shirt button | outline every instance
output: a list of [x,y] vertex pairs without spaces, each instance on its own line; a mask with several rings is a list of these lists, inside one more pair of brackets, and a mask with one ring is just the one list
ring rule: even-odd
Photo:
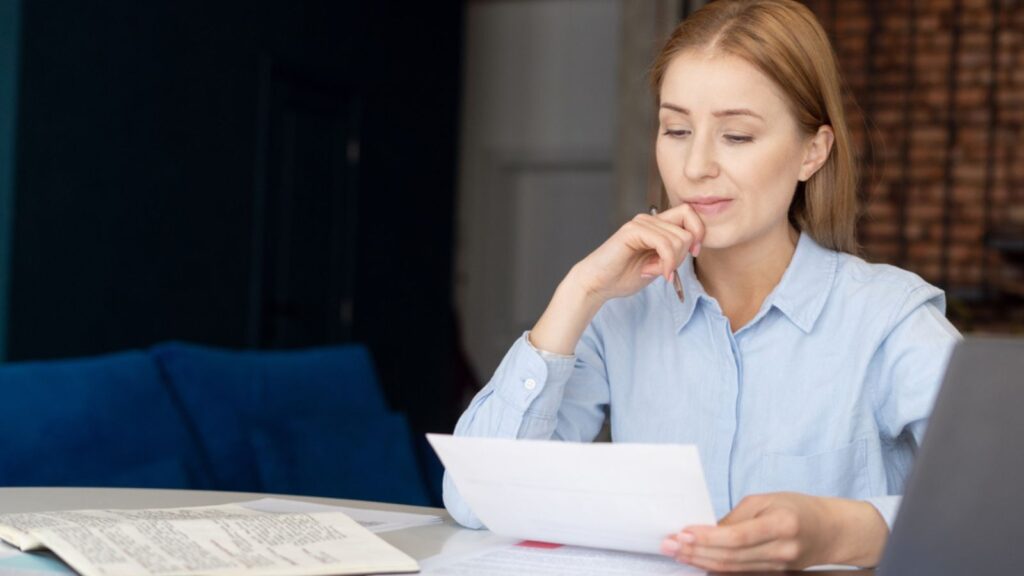
[[524,387],[528,390],[533,390],[536,388],[537,384],[536,380],[532,378],[527,378],[524,383]]

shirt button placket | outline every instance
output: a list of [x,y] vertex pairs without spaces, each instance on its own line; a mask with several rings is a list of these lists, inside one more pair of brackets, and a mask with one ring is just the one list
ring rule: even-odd
[[742,383],[742,354],[738,343],[727,320],[724,326],[724,333],[731,353],[730,357],[731,363],[727,372],[732,377],[728,384],[726,408],[727,412],[726,417],[730,424],[729,433],[726,437],[729,447],[727,453],[728,482],[727,486],[730,510],[736,504],[734,496],[734,480],[733,476],[735,459],[735,453],[739,423],[739,413],[738,409]]

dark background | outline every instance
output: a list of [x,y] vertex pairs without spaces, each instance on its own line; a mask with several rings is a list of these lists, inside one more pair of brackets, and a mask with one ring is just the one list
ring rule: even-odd
[[421,2],[350,2],[262,0],[239,2],[174,2],[31,0],[20,4],[16,124],[6,360],[20,360],[92,355],[175,339],[233,348],[289,348],[348,341],[368,343],[392,407],[407,412],[416,431],[449,430],[454,423],[456,351],[452,307],[452,247],[463,2],[456,0]]

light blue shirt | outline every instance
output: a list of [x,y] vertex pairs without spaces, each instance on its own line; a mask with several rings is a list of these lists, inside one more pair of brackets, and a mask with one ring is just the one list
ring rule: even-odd
[[[612,439],[616,442],[677,443],[698,445],[715,514],[723,516],[748,494],[783,491],[866,500],[875,506],[891,528],[916,449],[919,445],[950,354],[960,335],[945,317],[945,294],[914,274],[888,265],[870,264],[854,256],[825,249],[803,233],[785,274],[752,320],[735,333],[716,300],[707,294],[695,275],[691,257],[678,270],[687,297],[680,303],[671,285],[659,279],[631,297],[607,301],[583,334],[573,357],[544,357],[523,338],[517,339],[488,384],[478,393],[457,424],[455,435],[542,439],[589,442],[597,436],[609,409]],[[444,482],[444,504],[459,524],[482,527],[446,475]]]

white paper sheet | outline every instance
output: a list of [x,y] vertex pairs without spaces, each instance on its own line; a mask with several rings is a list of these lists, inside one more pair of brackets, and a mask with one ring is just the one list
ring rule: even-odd
[[480,520],[495,534],[530,540],[657,554],[663,539],[689,525],[712,525],[716,523],[697,449],[694,445],[604,443],[585,444],[566,442],[474,438],[427,434],[460,493]]
[[633,576],[637,574],[674,576],[681,575],[692,576],[706,573],[691,567],[681,564],[667,557],[566,546],[549,549],[517,545],[512,545],[484,550],[476,554],[458,558],[444,557],[435,557],[421,562],[421,576],[516,576],[527,574],[534,576]]

